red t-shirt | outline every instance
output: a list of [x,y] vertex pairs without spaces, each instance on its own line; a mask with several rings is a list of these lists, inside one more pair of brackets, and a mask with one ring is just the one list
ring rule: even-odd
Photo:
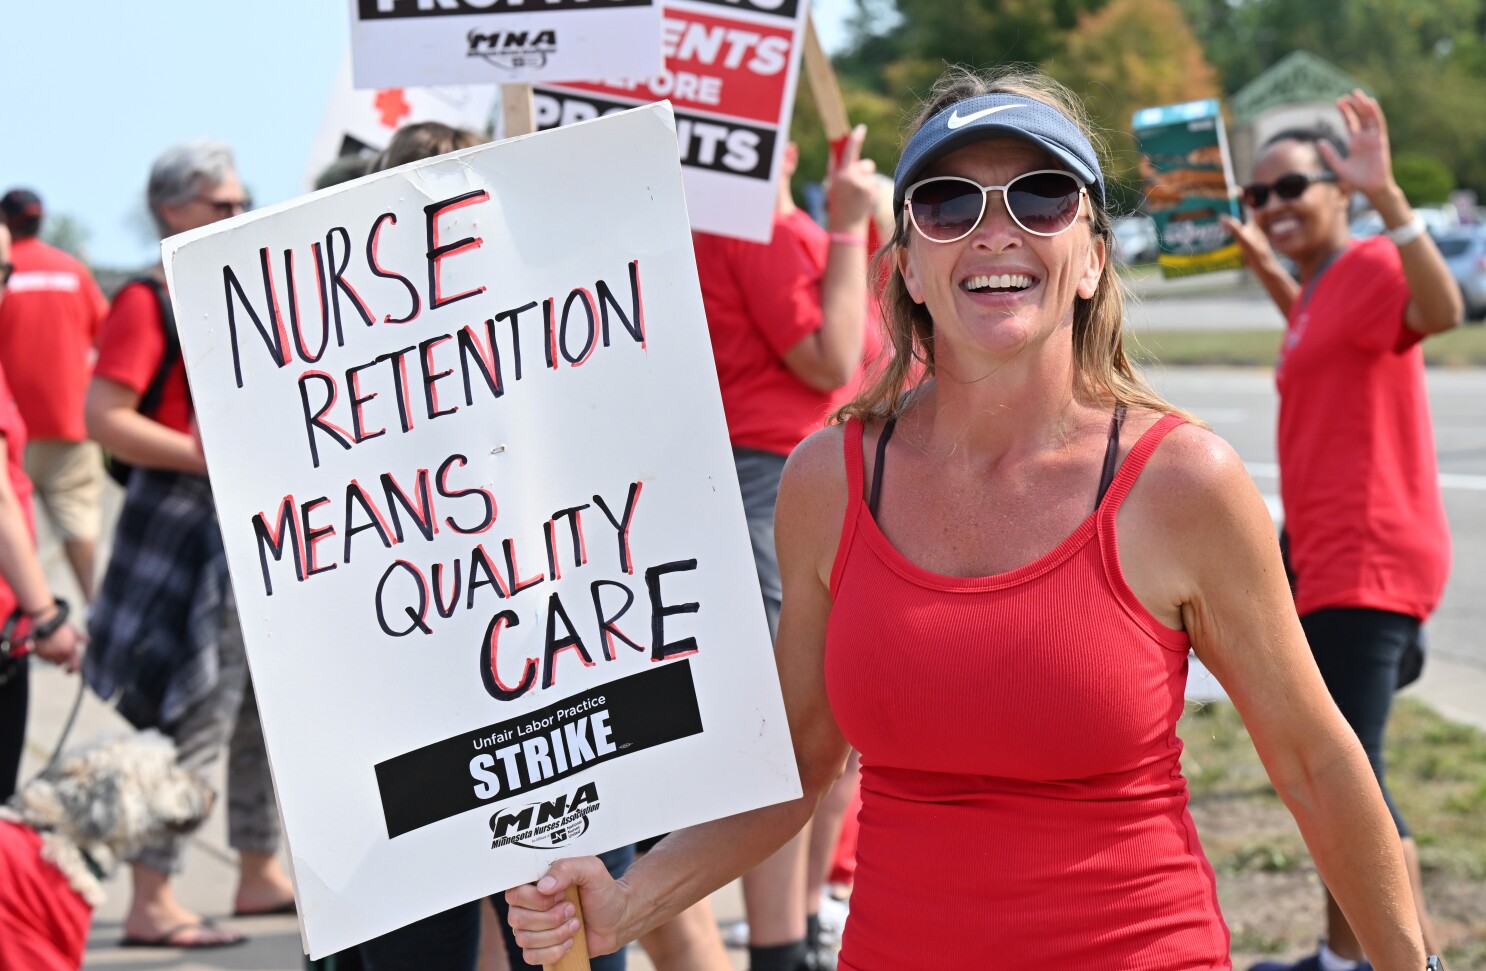
[[[27,439],[27,430],[8,385],[4,368],[0,366],[0,438],[4,439],[5,455],[5,471],[22,511],[27,530],[34,536],[34,526],[32,502],[32,485],[24,470],[23,455]],[[0,577],[0,623],[7,619],[17,605],[15,595],[6,581]]]
[[83,961],[91,908],[68,882],[59,869],[41,858],[41,838],[33,829],[0,820],[0,887],[6,888],[0,895],[0,969],[25,969],[29,971],[75,971]]
[[17,240],[11,253],[14,271],[0,305],[0,363],[10,375],[12,389],[31,438],[81,441],[87,438],[83,415],[83,401],[89,377],[89,360],[101,321],[109,306],[87,269],[73,257],[35,238]]
[[1279,393],[1278,452],[1286,527],[1297,580],[1296,607],[1302,615],[1326,607],[1365,607],[1426,618],[1438,603],[1449,570],[1450,540],[1439,484],[1420,339],[1403,321],[1410,294],[1396,246],[1380,236],[1351,246],[1319,277],[1307,301],[1296,299],[1275,373]]
[[822,326],[821,286],[830,237],[800,209],[786,215],[776,215],[771,243],[760,244],[703,233],[693,233],[697,264],[730,438],[735,446],[787,455],[805,437],[819,428],[839,396],[815,391],[799,380],[782,360],[785,352]]
[[[103,323],[98,341],[98,354],[93,374],[129,387],[143,397],[153,379],[165,353],[165,337],[159,305],[149,286],[137,283],[125,287],[116,295],[111,309]],[[167,377],[158,408],[151,417],[165,426],[184,433],[190,433],[193,416],[184,366],[178,359]]]

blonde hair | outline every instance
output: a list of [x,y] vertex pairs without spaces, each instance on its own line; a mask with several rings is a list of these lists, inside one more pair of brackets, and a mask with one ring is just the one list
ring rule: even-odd
[[[876,295],[888,344],[861,393],[831,416],[833,421],[882,419],[901,413],[912,389],[935,373],[933,320],[925,306],[912,301],[898,265],[898,252],[907,246],[910,227],[901,208],[894,215],[893,237],[875,254],[869,279],[887,281]],[[1077,395],[1112,407],[1116,403],[1163,413],[1181,412],[1158,395],[1135,370],[1124,350],[1123,327],[1126,293],[1119,277],[1108,264],[1091,299],[1075,297],[1073,316],[1074,390]],[[980,95],[1002,92],[1037,99],[1059,110],[1085,133],[1100,158],[1107,158],[1107,148],[1091,124],[1078,98],[1059,81],[1035,71],[1013,68],[984,73],[957,66],[939,78],[907,132],[905,143],[931,117],[953,104]],[[1104,241],[1107,252],[1114,253],[1113,225],[1104,204],[1089,196],[1093,234]],[[915,370],[923,368],[915,382]]]

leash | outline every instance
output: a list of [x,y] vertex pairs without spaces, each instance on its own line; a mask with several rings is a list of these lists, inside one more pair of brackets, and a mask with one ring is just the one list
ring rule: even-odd
[[[58,612],[47,624],[32,629],[21,636],[17,636],[21,623],[29,617],[18,605],[0,627],[0,685],[4,685],[23,671],[22,660],[32,653],[35,639],[47,637],[68,620],[69,610],[65,601],[57,598]],[[78,716],[86,689],[86,684],[79,673],[77,690],[67,719],[49,758],[42,769],[30,781],[47,773],[56,765]]]
[[[78,688],[70,712],[53,750],[44,767],[32,779],[44,775],[53,769],[59,760],[67,740],[78,716],[86,690],[86,683],[79,672],[78,677]],[[90,868],[97,865],[89,861]]]

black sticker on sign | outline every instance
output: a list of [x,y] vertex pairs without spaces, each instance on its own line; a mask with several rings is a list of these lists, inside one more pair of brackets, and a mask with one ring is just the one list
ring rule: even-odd
[[598,764],[703,732],[689,659],[677,661],[608,683],[510,720],[472,730],[378,763],[375,768],[389,839],[508,797],[540,789]]
[[793,20],[796,16],[798,9],[798,0],[695,0],[695,2],[712,4],[734,10],[743,10],[757,13],[775,15]]
[[[678,144],[682,164],[765,181],[770,179],[777,135],[773,130],[677,111],[675,115]],[[644,101],[619,102],[567,90],[533,87],[533,102],[537,130],[546,130],[632,108]]]
[[[650,7],[655,0],[358,0],[359,15],[362,21],[398,18],[509,13],[544,13],[549,11],[590,10],[626,7]],[[796,0],[786,0],[792,5]]]

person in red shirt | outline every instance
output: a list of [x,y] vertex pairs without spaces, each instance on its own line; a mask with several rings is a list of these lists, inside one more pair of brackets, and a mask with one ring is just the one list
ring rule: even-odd
[[[7,383],[4,367],[0,367],[0,502],[0,624],[12,628],[11,643],[0,649],[0,805],[9,800],[16,790],[29,704],[29,655],[22,652],[29,634],[36,656],[77,671],[83,638],[68,621],[68,606],[51,594],[35,551],[32,512],[32,488],[21,463],[26,444],[26,430]],[[11,265],[10,232],[0,222],[0,310],[5,306]]]
[[0,211],[15,240],[9,301],[0,310],[0,364],[7,372],[29,435],[25,464],[39,499],[59,537],[85,600],[92,600],[95,546],[99,530],[102,468],[98,446],[87,439],[82,412],[96,332],[109,306],[88,270],[75,258],[43,242],[38,236],[43,217],[41,200],[30,190],[14,189],[0,199]]
[[[1443,592],[1450,559],[1450,539],[1439,485],[1420,342],[1459,324],[1464,305],[1446,263],[1392,176],[1386,120],[1376,101],[1359,91],[1337,101],[1349,133],[1350,149],[1325,129],[1291,130],[1274,135],[1263,147],[1245,196],[1254,225],[1228,222],[1250,265],[1288,321],[1275,373],[1280,400],[1277,449],[1296,608],[1329,691],[1363,743],[1401,838],[1427,944],[1434,936],[1422,899],[1417,848],[1384,783],[1383,737],[1402,662]],[[1370,969],[1356,930],[1327,891],[1327,935],[1317,953],[1294,964],[1263,962],[1255,971]],[[1352,191],[1361,192],[1389,227],[1383,235],[1359,242],[1349,239],[1348,205]],[[1278,263],[1276,251],[1295,262],[1298,281]]]
[[[169,360],[161,267],[152,270],[157,283],[135,282],[119,292],[100,332],[97,361],[84,406],[89,433],[114,456],[132,466],[112,553],[90,620],[91,649],[83,669],[89,683],[105,700],[118,695],[118,711],[138,727],[157,726],[176,743],[181,764],[203,775],[228,751],[228,843],[239,852],[239,880],[233,909],[237,917],[293,910],[292,887],[276,857],[280,827],[253,693],[183,363]],[[146,200],[163,239],[241,213],[249,206],[227,145],[203,140],[168,149],[152,166]],[[175,898],[169,880],[180,864],[181,842],[171,839],[146,849],[132,864],[134,896],[123,924],[124,944],[194,948],[240,944],[242,935],[204,920]],[[166,375],[157,404],[145,415],[138,408],[159,373]]]
[[[556,962],[583,932],[591,953],[608,953],[770,853],[803,826],[855,747],[862,763],[859,862],[838,967],[845,971],[893,971],[904,968],[1140,968],[1149,971],[1227,971],[1231,943],[1190,813],[1177,732],[1190,651],[1217,675],[1244,719],[1269,774],[1380,970],[1417,971],[1427,963],[1400,847],[1360,743],[1328,696],[1291,603],[1268,510],[1234,450],[1161,399],[1137,374],[1123,351],[1123,294],[1108,264],[1115,243],[1102,167],[1075,95],[1043,75],[954,71],[938,83],[911,129],[895,177],[896,228],[884,308],[896,353],[881,378],[847,407],[848,420],[810,435],[792,454],[780,485],[776,529],[785,592],[775,655],[803,790],[802,798],[675,832],[616,883],[593,858],[556,860],[537,883],[509,890],[511,920],[530,961]],[[564,896],[577,888],[582,921]]]

